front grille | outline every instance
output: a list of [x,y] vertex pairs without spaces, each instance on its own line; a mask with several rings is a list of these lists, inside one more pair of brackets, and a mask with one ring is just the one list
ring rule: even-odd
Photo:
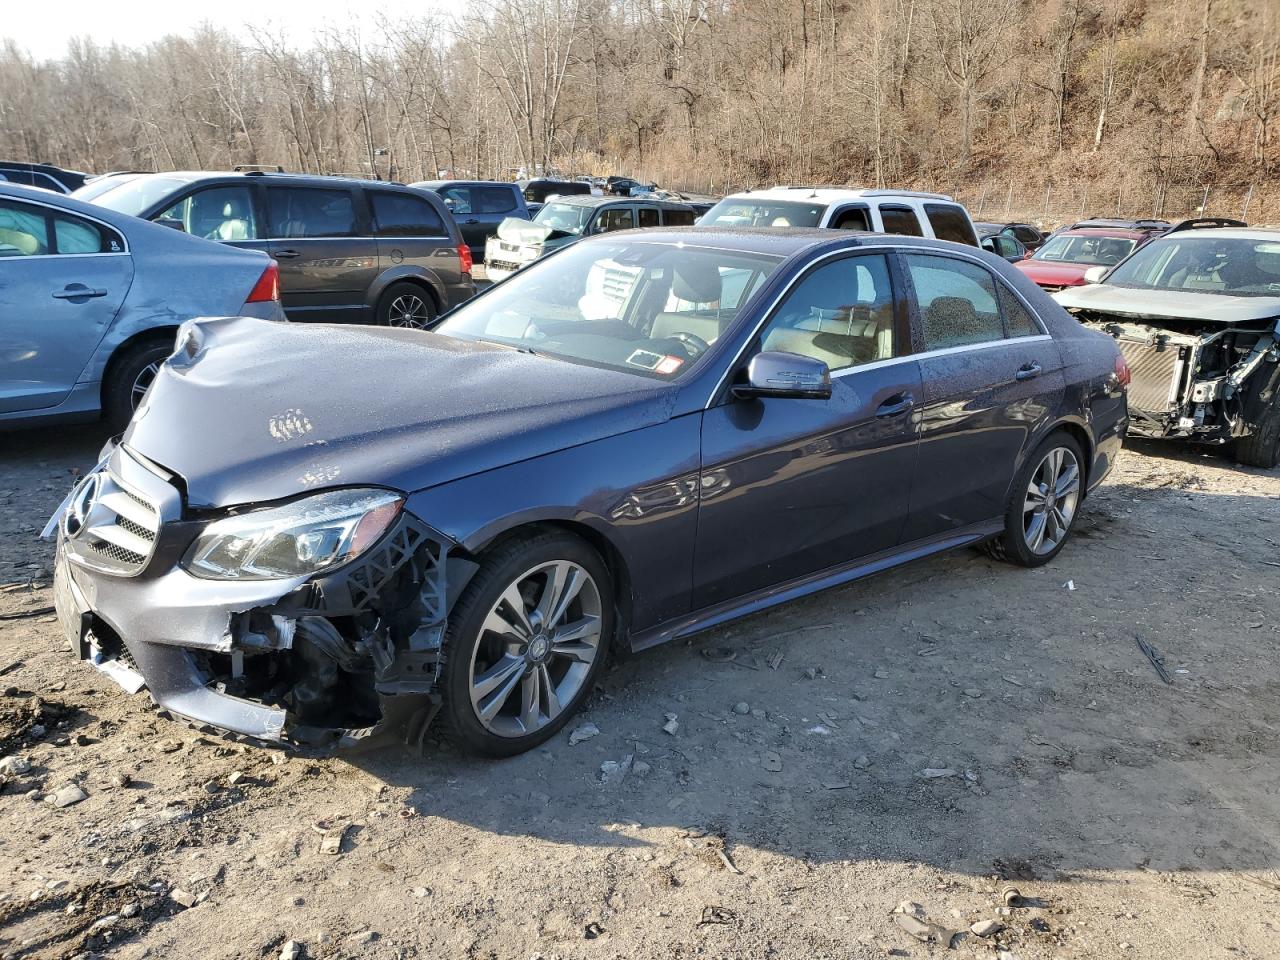
[[1132,379],[1128,392],[1130,406],[1140,411],[1151,414],[1164,415],[1170,411],[1170,398],[1174,391],[1174,383],[1179,355],[1179,347],[1159,342],[1152,343],[1120,337],[1118,345],[1130,370]]
[[64,521],[65,547],[78,561],[103,572],[121,576],[133,576],[143,571],[155,550],[164,517],[175,518],[179,510],[178,490],[151,467],[118,448],[107,466],[84,481],[82,498],[74,502]]

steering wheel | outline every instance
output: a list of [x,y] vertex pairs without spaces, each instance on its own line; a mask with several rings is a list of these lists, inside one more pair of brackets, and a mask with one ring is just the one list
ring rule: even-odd
[[710,349],[710,345],[705,340],[693,334],[685,332],[676,332],[668,335],[668,339],[679,341],[687,350],[690,361]]

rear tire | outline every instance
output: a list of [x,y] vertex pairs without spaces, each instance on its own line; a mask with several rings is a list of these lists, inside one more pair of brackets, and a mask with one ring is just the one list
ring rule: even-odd
[[1275,468],[1280,461],[1280,388],[1258,418],[1250,434],[1237,440],[1234,449],[1234,455],[1237,462],[1243,465],[1268,469]]
[[388,287],[379,299],[376,311],[375,320],[378,325],[422,329],[426,329],[438,315],[432,295],[419,285],[409,282],[397,282]]
[[173,353],[174,347],[171,339],[151,339],[133,345],[113,360],[103,392],[103,418],[113,433],[123,430],[128,424],[164,360]]
[[986,552],[994,558],[1027,567],[1038,567],[1052,560],[1063,548],[1074,524],[1084,492],[1084,455],[1077,441],[1064,431],[1056,431],[1048,436],[1027,459],[1014,478],[1006,507],[1004,532],[983,545]]
[[441,713],[454,741],[467,752],[494,757],[511,757],[544,743],[560,730],[588,697],[606,661],[616,621],[612,577],[598,553],[581,539],[565,533],[551,532],[514,539],[497,547],[485,559],[450,613],[445,639]]

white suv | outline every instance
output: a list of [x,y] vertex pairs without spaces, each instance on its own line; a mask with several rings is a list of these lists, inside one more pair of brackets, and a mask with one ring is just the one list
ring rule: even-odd
[[698,224],[710,226],[824,227],[934,238],[979,246],[971,217],[963,206],[946,195],[912,191],[784,186],[745,192],[724,198],[699,219]]

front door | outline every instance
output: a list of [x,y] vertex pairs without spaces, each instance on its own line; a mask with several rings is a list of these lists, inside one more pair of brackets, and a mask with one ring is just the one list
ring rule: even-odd
[[271,235],[270,253],[279,264],[282,305],[291,321],[364,322],[372,316],[366,301],[368,289],[378,273],[379,255],[377,239],[361,231],[363,216],[358,213],[354,193],[348,188],[336,187],[268,186],[266,192]]
[[122,237],[111,228],[52,207],[5,198],[0,200],[0,413],[54,407],[71,392],[124,301],[133,277],[133,264]]
[[891,548],[898,543],[907,515],[915,469],[917,434],[913,409],[921,390],[918,367],[908,355],[905,314],[894,295],[889,258],[877,253],[846,257],[817,266],[797,284],[768,321],[746,358],[759,349],[794,353],[823,359],[832,370],[832,397],[828,400],[724,398],[704,414],[699,524],[695,556],[694,607],[699,608]]
[[938,255],[904,254],[908,290],[923,349],[919,359],[923,383],[920,431],[920,459],[910,521],[904,539],[909,541],[931,536],[1002,517],[1012,477],[1030,440],[1061,401],[1065,383],[1057,346],[1010,291],[984,267],[970,260]]

